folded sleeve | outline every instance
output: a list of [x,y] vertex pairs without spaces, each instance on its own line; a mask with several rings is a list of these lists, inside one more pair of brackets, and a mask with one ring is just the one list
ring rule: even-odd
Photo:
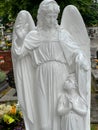
[[25,56],[31,51],[32,51],[40,45],[40,41],[38,36],[38,32],[36,31],[32,31],[28,34],[27,35],[24,40],[22,45],[20,46],[19,47],[16,41],[13,43],[12,51],[14,54],[14,56],[15,54],[17,58],[21,58]]

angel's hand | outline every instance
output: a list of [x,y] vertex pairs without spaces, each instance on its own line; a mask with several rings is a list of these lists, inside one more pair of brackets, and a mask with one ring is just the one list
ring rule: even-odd
[[29,24],[27,22],[24,27],[25,32],[28,33],[28,28]]
[[23,40],[28,32],[28,24],[23,25],[25,26],[17,25],[15,29],[15,30],[17,37],[21,40]]
[[85,62],[81,64],[81,68],[82,68],[86,71],[88,71],[90,67],[89,66],[86,62]]
[[82,53],[79,53],[76,58],[76,62],[79,66],[80,64],[80,67],[86,71],[89,70],[90,66],[89,68],[89,64],[87,60],[83,55]]

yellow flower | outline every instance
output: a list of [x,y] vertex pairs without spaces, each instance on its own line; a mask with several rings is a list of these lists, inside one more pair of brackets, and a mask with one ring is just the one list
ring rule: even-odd
[[15,120],[13,118],[6,114],[4,114],[3,119],[5,123],[10,124],[14,122]]
[[7,43],[7,46],[11,46],[12,44],[11,43]]
[[12,114],[16,114],[16,107],[17,106],[13,105],[10,110],[11,115]]
[[23,116],[23,115],[21,111],[19,112],[21,119]]
[[8,103],[8,105],[4,104],[1,104],[0,107],[0,119],[2,119],[6,124],[10,124],[18,120],[19,117],[19,121],[22,117],[22,113],[21,110],[16,106],[18,105],[14,103],[13,105],[9,105]]
[[98,59],[94,59],[95,62],[98,62]]

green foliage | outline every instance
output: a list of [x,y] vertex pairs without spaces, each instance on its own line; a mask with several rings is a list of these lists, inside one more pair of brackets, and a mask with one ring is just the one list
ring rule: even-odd
[[[96,24],[97,21],[95,21],[96,17],[94,16],[97,16],[97,11],[96,11],[91,8],[94,3],[93,4],[92,0],[69,0],[71,1],[67,0],[65,0],[61,2],[60,1],[58,2],[61,8],[61,12],[62,14],[62,10],[63,12],[64,7],[71,4],[71,5],[75,5],[79,10],[81,14],[82,15],[85,22],[87,26],[91,26],[92,24]],[[61,17],[61,13],[60,15]],[[96,15],[93,15],[94,14]]]
[[[4,17],[3,18],[3,23],[6,23],[7,21],[11,21],[15,19],[17,15],[17,13],[21,10],[25,10],[29,11],[32,15],[35,22],[36,22],[36,19],[38,7],[40,3],[43,0],[0,0],[0,16]],[[75,5],[79,10],[82,15],[85,22],[87,26],[94,26],[98,25],[98,5],[97,3],[93,3],[92,0],[66,0],[60,1],[62,0],[56,0],[59,5],[60,5],[61,11],[59,15],[59,18],[58,19],[60,24],[61,15],[62,17],[62,12],[65,7],[66,6],[70,4]]]
[[85,14],[85,12],[81,12],[81,9],[80,11],[84,19],[85,23],[87,23],[88,26],[98,26],[98,3],[93,3],[90,5],[89,6],[88,11],[87,9]]
[[0,82],[3,82],[6,78],[6,74],[2,71],[0,71]]
[[98,130],[98,124],[92,124],[91,126],[91,130]]

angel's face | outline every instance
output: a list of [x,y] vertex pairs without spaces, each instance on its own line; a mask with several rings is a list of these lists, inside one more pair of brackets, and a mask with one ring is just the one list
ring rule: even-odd
[[57,21],[58,14],[54,13],[56,14],[48,14],[44,16],[45,18],[44,17],[44,22],[46,25],[46,26],[50,27],[54,27],[56,25]]

